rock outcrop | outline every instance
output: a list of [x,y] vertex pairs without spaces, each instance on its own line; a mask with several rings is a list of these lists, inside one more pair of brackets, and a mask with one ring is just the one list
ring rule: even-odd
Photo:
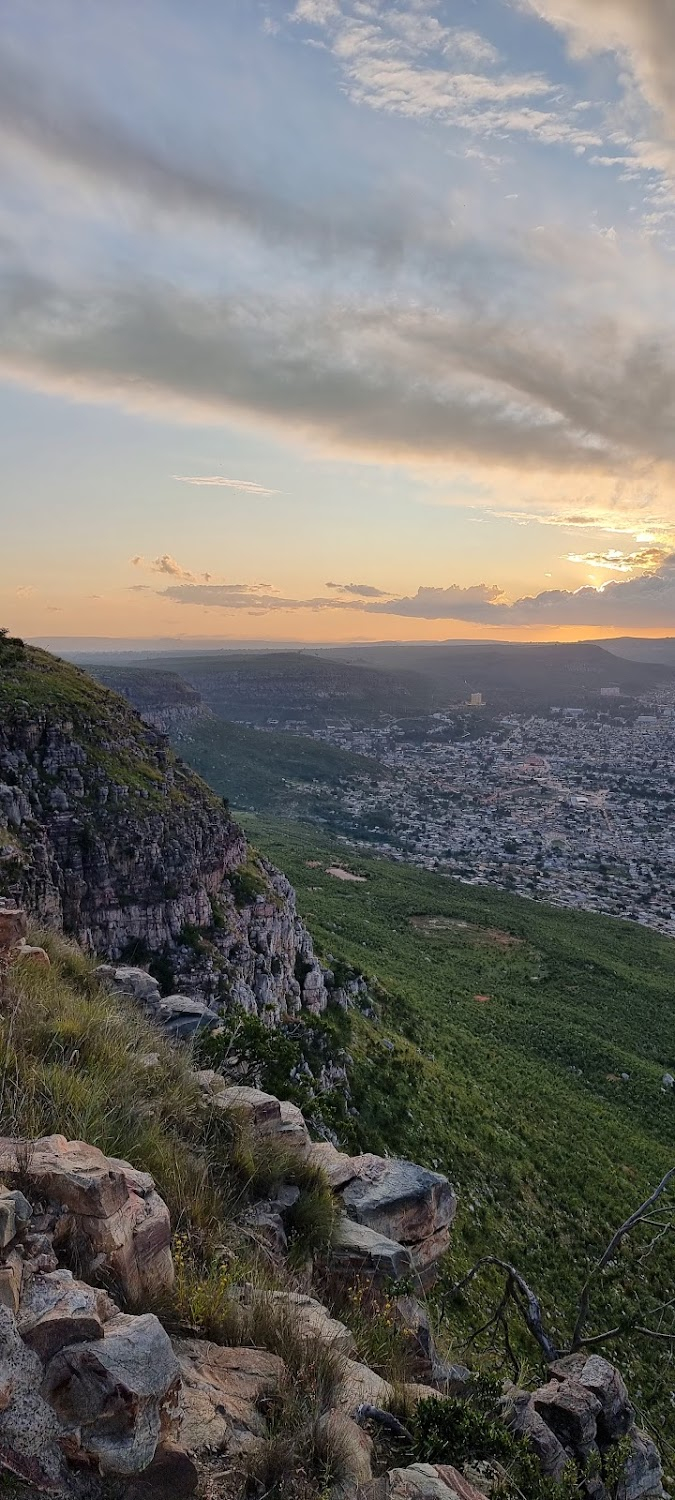
[[350,1157],[327,1142],[313,1143],[300,1109],[252,1087],[228,1087],[218,1075],[208,1071],[198,1076],[214,1107],[239,1114],[255,1137],[262,1141],[271,1141],[298,1154],[302,1159],[321,1168],[334,1192],[338,1214],[332,1241],[333,1267],[344,1274],[363,1277],[382,1283],[412,1277],[420,1287],[429,1287],[437,1276],[438,1265],[449,1246],[451,1228],[456,1209],[456,1197],[446,1177],[410,1162],[368,1154]]
[[[273,1024],[282,1013],[296,1013],[303,1007],[320,1013],[327,1003],[326,985],[309,936],[297,914],[292,886],[273,866],[251,854],[244,835],[219,798],[176,758],[162,735],[144,723],[127,704],[78,669],[36,650],[18,647],[3,673],[4,692],[0,693],[0,889],[40,924],[59,928],[116,965],[129,954],[142,961],[161,957],[167,987],[217,1007],[237,1005]],[[13,946],[12,916],[5,912],[0,923],[0,948],[7,936]]]
[[145,1298],[159,1296],[171,1287],[173,1276],[168,1209],[155,1190],[152,1177],[81,1142],[69,1142],[62,1136],[49,1136],[30,1143],[0,1137],[0,1181],[22,1183],[40,1209],[37,1224],[44,1238],[72,1243],[86,1274],[99,1274],[103,1268],[118,1285],[131,1306]]
[[[504,1414],[507,1424],[514,1433],[528,1438],[545,1474],[559,1480],[570,1462],[599,1475],[606,1459],[622,1440],[628,1450],[617,1494],[620,1500],[664,1500],[660,1456],[652,1439],[636,1427],[634,1412],[621,1374],[601,1356],[579,1353],[560,1359],[550,1366],[550,1382],[531,1393],[512,1388],[504,1400]],[[593,1493],[596,1500],[607,1500],[608,1493],[598,1478]]]

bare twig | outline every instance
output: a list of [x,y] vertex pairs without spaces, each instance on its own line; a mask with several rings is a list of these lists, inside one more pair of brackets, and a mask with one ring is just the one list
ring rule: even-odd
[[642,1221],[666,1190],[675,1176],[675,1166],[666,1173],[659,1185],[650,1196],[615,1232],[606,1248],[584,1284],[580,1297],[577,1316],[571,1343],[571,1353],[579,1348],[589,1313],[590,1291],[594,1281],[612,1260],[626,1236]]

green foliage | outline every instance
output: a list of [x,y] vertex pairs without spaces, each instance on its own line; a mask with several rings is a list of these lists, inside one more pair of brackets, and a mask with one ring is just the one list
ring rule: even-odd
[[178,727],[170,734],[176,752],[235,807],[300,816],[337,815],[346,787],[366,778],[388,779],[389,773],[380,763],[304,736],[251,729],[219,719],[207,719]]
[[246,862],[228,876],[237,908],[244,908],[253,904],[259,896],[273,899],[269,884],[262,869],[253,855],[249,854]]
[[239,1226],[249,1203],[286,1180],[301,1188],[293,1235],[299,1256],[325,1246],[330,1236],[324,1175],[275,1142],[255,1142],[238,1119],[208,1106],[196,1080],[189,1051],[170,1046],[133,1003],[105,992],[96,977],[94,964],[76,946],[50,933],[35,934],[51,955],[50,968],[20,962],[9,972],[0,1013],[0,1134],[34,1137],[57,1133],[85,1141],[152,1174],[170,1210],[174,1230],[187,1240],[196,1274],[209,1281],[214,1258],[226,1253],[252,1260]]
[[461,1469],[463,1464],[489,1461],[499,1475],[496,1492],[502,1500],[578,1500],[581,1476],[572,1462],[560,1483],[545,1477],[527,1441],[508,1432],[498,1417],[499,1383],[480,1377],[474,1380],[465,1397],[423,1400],[418,1404],[409,1423],[412,1439],[412,1454],[415,1461],[429,1463],[447,1463]]
[[459,1467],[466,1462],[494,1459],[503,1460],[513,1455],[516,1441],[498,1419],[499,1384],[484,1377],[474,1380],[466,1396],[441,1399],[428,1398],[418,1404],[410,1424],[413,1438],[412,1451],[417,1462],[450,1463]]
[[[271,1028],[256,1017],[236,1008],[226,1015],[217,1033],[198,1033],[194,1041],[195,1055],[201,1066],[213,1068],[233,1080],[288,1099],[310,1114],[317,1106],[317,1098],[313,1083],[323,1064],[340,1058],[351,1037],[350,1016],[336,1006],[330,1006],[323,1016],[303,1015],[282,1018],[278,1026]],[[341,1095],[329,1098],[322,1094],[318,1102],[323,1117],[341,1121],[345,1118],[344,1101]],[[309,1063],[310,1075],[300,1065]]]

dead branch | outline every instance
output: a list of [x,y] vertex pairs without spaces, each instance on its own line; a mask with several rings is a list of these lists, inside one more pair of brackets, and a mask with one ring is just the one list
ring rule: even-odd
[[521,1274],[513,1265],[496,1257],[487,1256],[481,1258],[471,1269],[452,1289],[452,1295],[457,1295],[472,1282],[482,1269],[488,1266],[497,1267],[507,1273],[507,1283],[506,1292],[515,1302],[529,1330],[539,1346],[547,1363],[555,1361],[559,1356],[559,1352],[543,1326],[543,1316],[539,1300]]
[[580,1297],[577,1315],[570,1348],[570,1352],[575,1352],[579,1347],[588,1318],[591,1287],[596,1279],[613,1259],[624,1239],[644,1218],[664,1193],[675,1176],[675,1166],[666,1173],[658,1186],[646,1201],[623,1222],[615,1232],[605,1250],[584,1284]]

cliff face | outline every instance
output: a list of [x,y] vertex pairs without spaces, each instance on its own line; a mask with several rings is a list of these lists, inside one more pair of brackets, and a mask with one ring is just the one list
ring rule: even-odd
[[294,892],[283,876],[251,852],[242,829],[231,819],[222,801],[172,754],[160,733],[143,723],[125,702],[78,670],[43,653],[0,639],[0,892],[26,905],[37,921],[61,928],[88,948],[109,959],[162,957],[168,988],[180,981],[210,1000],[241,1004],[273,1021],[284,1010],[323,1009],[327,997],[322,973],[295,909]]

